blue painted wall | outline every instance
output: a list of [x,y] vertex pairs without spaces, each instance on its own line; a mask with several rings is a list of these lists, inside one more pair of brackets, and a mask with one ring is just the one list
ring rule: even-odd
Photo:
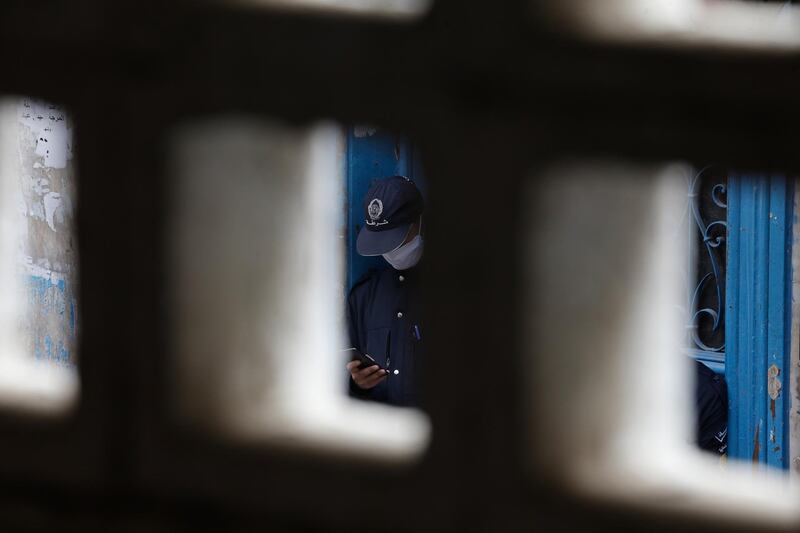
[[28,323],[33,324],[29,329],[28,339],[31,344],[30,348],[36,360],[45,360],[64,365],[74,364],[72,350],[76,340],[77,305],[75,295],[65,279],[57,279],[35,275],[29,275],[26,280],[26,286],[28,298]]

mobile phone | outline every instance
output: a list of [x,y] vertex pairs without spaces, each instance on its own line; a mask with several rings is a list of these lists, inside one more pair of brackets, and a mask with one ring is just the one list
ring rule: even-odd
[[376,360],[369,355],[361,352],[353,347],[342,351],[348,355],[348,356],[351,361],[357,360],[361,363],[358,369],[363,369],[374,365],[378,365],[380,369],[385,370]]

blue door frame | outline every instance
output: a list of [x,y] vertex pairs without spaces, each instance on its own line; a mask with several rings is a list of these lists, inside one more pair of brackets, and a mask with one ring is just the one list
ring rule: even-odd
[[727,296],[725,374],[729,392],[729,456],[787,470],[789,463],[789,418],[791,406],[789,391],[791,316],[791,253],[793,210],[793,183],[784,176],[776,175],[769,176],[741,174],[728,176],[728,225]]

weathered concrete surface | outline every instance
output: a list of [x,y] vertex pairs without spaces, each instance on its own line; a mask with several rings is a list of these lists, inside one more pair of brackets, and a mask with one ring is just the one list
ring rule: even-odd
[[19,276],[27,294],[27,300],[22,318],[22,328],[28,354],[36,358],[73,366],[76,361],[75,347],[77,324],[77,266],[76,245],[73,231],[74,181],[75,168],[72,151],[72,122],[66,111],[57,105],[22,97],[17,103],[18,152],[17,183],[17,253],[15,259]]

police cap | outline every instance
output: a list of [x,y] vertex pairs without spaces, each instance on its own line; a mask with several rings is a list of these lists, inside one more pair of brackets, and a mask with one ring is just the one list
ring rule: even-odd
[[356,245],[359,255],[370,256],[382,255],[399,247],[405,239],[411,224],[417,221],[423,210],[424,205],[421,193],[411,180],[402,176],[393,176],[385,179],[375,180],[363,199],[364,217],[364,225],[358,235]]

